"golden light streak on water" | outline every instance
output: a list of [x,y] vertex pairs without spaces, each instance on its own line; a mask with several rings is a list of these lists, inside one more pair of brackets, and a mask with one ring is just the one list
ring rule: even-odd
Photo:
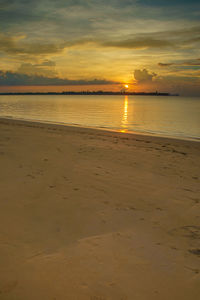
[[124,132],[128,131],[127,130],[128,120],[128,96],[125,96],[124,103],[123,112],[122,125],[122,129],[119,131]]

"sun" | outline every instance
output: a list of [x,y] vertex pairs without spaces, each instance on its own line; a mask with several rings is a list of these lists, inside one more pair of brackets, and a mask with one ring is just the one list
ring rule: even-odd
[[126,86],[124,87],[128,89],[129,87],[129,85],[128,84],[123,85]]

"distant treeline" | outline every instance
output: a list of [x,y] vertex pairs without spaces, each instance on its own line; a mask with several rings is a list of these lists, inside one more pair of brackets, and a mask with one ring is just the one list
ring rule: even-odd
[[[170,93],[153,92],[149,93],[143,92],[117,92],[107,91],[103,91],[99,90],[101,91],[82,91],[78,92],[72,91],[54,92],[14,92],[4,93],[0,93],[0,95],[133,95],[152,96],[172,96]],[[178,94],[174,94],[173,96],[178,96]]]

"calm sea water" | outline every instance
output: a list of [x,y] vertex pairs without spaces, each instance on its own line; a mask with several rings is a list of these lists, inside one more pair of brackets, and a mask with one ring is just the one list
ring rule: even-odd
[[40,121],[46,121],[54,123],[60,123],[77,125],[91,127],[104,128],[126,132],[138,132],[163,135],[182,138],[189,138],[200,139],[200,98],[186,97],[136,96],[86,96],[50,95],[37,96],[33,95],[13,96],[0,96],[0,117],[4,117]]

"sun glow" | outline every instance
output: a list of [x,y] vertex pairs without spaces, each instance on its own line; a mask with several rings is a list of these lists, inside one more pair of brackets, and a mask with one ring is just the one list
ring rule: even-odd
[[127,90],[129,87],[129,86],[130,85],[126,84],[124,85]]

